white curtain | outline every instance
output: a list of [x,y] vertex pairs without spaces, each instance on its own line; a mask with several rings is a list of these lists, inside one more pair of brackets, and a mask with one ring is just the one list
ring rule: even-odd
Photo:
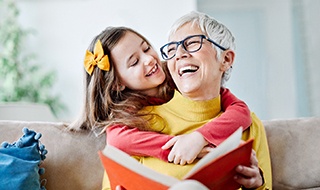
[[304,43],[303,44],[305,50],[304,53],[304,57],[306,69],[307,88],[308,92],[307,93],[309,101],[310,115],[313,116],[320,116],[320,83],[319,85],[320,79],[320,17],[319,13],[320,9],[320,1],[316,0],[294,0],[294,5],[297,11],[300,8],[301,11],[296,13],[300,15],[300,29],[302,34],[301,39]]

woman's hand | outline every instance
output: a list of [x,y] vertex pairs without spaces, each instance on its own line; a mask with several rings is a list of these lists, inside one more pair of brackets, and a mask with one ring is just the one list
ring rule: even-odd
[[258,161],[256,157],[256,154],[254,150],[252,150],[250,161],[251,165],[249,167],[240,165],[236,167],[236,172],[238,172],[238,175],[235,176],[235,180],[246,188],[257,188],[263,185],[264,181],[263,182],[263,178],[261,175],[260,170],[258,165]]
[[162,145],[162,149],[168,149],[172,147],[172,149],[169,154],[168,157],[168,161],[177,164],[183,165],[187,164],[191,164],[197,157],[202,150],[208,143],[204,138],[199,132],[195,131],[195,132],[188,134],[176,136],[171,139],[163,146]]

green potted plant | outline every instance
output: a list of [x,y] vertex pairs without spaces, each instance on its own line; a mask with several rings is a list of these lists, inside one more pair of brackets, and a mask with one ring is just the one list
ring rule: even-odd
[[39,66],[41,65],[35,63],[35,55],[24,52],[23,45],[26,38],[31,34],[31,30],[26,30],[21,27],[18,21],[19,12],[15,0],[0,0],[0,102],[32,102],[46,104],[50,107],[52,112],[56,115],[65,108],[58,95],[54,95],[51,91],[57,74],[53,71],[46,72]]

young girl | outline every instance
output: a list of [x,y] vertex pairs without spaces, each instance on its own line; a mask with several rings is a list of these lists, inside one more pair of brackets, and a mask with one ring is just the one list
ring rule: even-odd
[[[143,114],[140,111],[144,106],[161,104],[167,102],[172,98],[174,89],[170,76],[166,71],[166,67],[161,62],[159,57],[148,41],[141,35],[130,28],[122,27],[109,27],[94,38],[86,54],[85,63],[86,72],[85,83],[85,101],[82,116],[75,122],[70,127],[74,129],[87,129],[107,131],[107,143],[116,147],[126,152],[131,155],[148,156],[152,156],[167,161],[171,145],[166,145],[163,150],[162,148],[173,136],[161,134],[161,130],[157,131],[149,131],[148,124],[145,119],[148,113]],[[216,146],[220,143],[241,126],[245,129],[251,124],[250,112],[246,104],[238,99],[227,89],[221,89],[221,96],[222,108],[225,112],[219,117],[198,129],[194,133],[204,139],[207,145]],[[187,163],[191,163],[199,154],[204,147],[202,146],[194,146],[190,147],[188,143],[182,146],[180,142],[180,147],[175,147],[175,150],[184,149],[188,146],[188,151],[182,153],[182,157],[173,163],[185,165]],[[194,139],[190,139],[190,143],[194,143]]]

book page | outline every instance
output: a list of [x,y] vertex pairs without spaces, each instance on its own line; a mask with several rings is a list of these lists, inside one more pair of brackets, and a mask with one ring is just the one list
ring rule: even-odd
[[170,186],[179,182],[180,180],[176,179],[176,178],[159,173],[143,165],[135,159],[129,155],[122,151],[112,146],[106,145],[102,152],[105,156],[110,158],[110,159],[127,168],[133,171],[138,174],[169,187]]
[[202,158],[199,161],[188,173],[184,178],[185,179],[200,169],[205,165],[216,158],[236,148],[240,145],[242,134],[242,127],[241,127],[231,135],[224,141],[218,146]]

